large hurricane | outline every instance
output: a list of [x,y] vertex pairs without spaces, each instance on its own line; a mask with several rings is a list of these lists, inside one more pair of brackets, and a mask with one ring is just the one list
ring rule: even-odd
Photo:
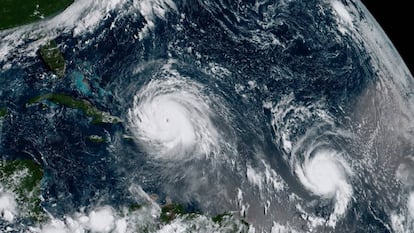
[[177,160],[181,161],[189,159],[196,159],[199,157],[216,157],[220,151],[220,135],[217,130],[211,119],[215,112],[209,105],[210,100],[203,89],[201,85],[192,81],[187,77],[181,77],[174,73],[170,73],[159,79],[152,80],[138,91],[133,100],[133,106],[128,112],[128,117],[131,129],[137,139],[155,159]]

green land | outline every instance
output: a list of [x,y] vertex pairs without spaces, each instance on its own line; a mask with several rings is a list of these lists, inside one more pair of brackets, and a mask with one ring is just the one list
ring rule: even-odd
[[170,204],[163,206],[161,210],[160,220],[164,223],[168,223],[175,219],[178,216],[186,214],[186,212],[183,206],[178,204]]
[[48,101],[57,104],[65,106],[70,108],[77,109],[81,110],[85,115],[92,118],[92,122],[96,124],[102,123],[106,123],[111,124],[119,123],[123,120],[115,116],[112,116],[108,113],[98,109],[86,100],[80,99],[76,99],[70,96],[64,94],[54,93],[45,94],[40,96],[35,97],[29,100],[28,104],[30,105],[43,102],[44,101]]
[[14,160],[12,161],[0,160],[0,183],[2,186],[16,194],[17,201],[22,217],[28,217],[34,219],[32,220],[41,221],[45,216],[41,204],[41,180],[43,176],[43,170],[41,166],[30,160]]
[[40,47],[40,55],[42,59],[48,68],[59,77],[63,77],[65,75],[66,67],[65,60],[56,43],[55,40],[51,40],[45,45]]
[[5,117],[6,116],[8,112],[7,108],[3,107],[0,107],[0,119]]
[[1,0],[0,7],[0,30],[6,29],[30,23],[40,20],[46,17],[52,16],[58,13],[66,8],[75,1],[73,0]]

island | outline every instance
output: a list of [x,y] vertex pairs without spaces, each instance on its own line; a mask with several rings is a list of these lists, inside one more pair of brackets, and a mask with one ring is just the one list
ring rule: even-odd
[[122,121],[119,117],[113,116],[106,112],[102,111],[98,109],[86,100],[80,99],[76,99],[68,95],[57,93],[49,93],[47,94],[41,95],[33,98],[28,101],[28,105],[39,103],[46,101],[53,102],[51,103],[62,105],[70,108],[77,109],[81,110],[85,115],[92,118],[92,123],[97,124],[101,123],[114,124],[122,122]]
[[66,69],[66,65],[65,60],[60,50],[59,49],[55,40],[50,40],[52,41],[48,41],[45,45],[41,46],[39,50],[40,56],[43,61],[49,70],[59,77],[63,77],[65,75]]

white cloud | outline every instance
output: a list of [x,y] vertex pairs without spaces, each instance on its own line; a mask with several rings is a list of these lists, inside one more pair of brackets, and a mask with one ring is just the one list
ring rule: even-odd
[[4,188],[0,186],[0,218],[8,222],[13,222],[14,219],[17,214],[17,204],[15,198],[13,194],[5,190],[2,189]]

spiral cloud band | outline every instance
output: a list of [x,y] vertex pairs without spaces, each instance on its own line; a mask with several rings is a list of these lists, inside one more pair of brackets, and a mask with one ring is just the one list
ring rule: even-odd
[[162,79],[153,79],[137,93],[134,99],[132,108],[129,109],[128,114],[129,122],[133,133],[137,140],[143,144],[155,159],[182,160],[197,158],[197,156],[208,156],[217,154],[219,150],[219,135],[211,119],[214,113],[209,105],[210,99],[203,94],[201,85],[190,81],[174,73],[170,73]]
[[330,197],[336,193],[336,191],[340,190],[347,187],[346,174],[349,170],[348,166],[339,158],[335,151],[323,150],[316,153],[313,158],[309,158],[304,162],[303,167],[297,167],[296,171],[301,181],[310,191],[319,196]]
[[323,198],[331,198],[335,200],[335,204],[333,212],[329,218],[328,225],[334,227],[339,217],[345,213],[349,202],[354,191],[346,178],[352,175],[352,170],[338,152],[330,149],[321,149],[314,152],[314,154],[306,156],[304,161],[301,165],[297,165],[296,170],[299,179],[306,188],[314,194]]

